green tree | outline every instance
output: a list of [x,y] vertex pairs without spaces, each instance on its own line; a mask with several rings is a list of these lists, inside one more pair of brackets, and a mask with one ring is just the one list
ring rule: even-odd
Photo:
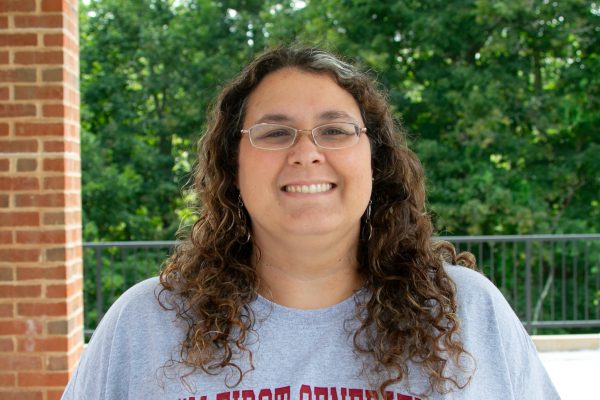
[[139,240],[172,238],[185,212],[180,189],[187,179],[194,159],[194,144],[203,126],[207,108],[219,86],[236,72],[249,53],[246,23],[223,4],[209,1],[183,2],[152,0],[125,2],[109,0],[94,2],[82,8],[81,36],[83,177],[84,233],[86,240]]
[[267,1],[146,0],[124,4],[115,0],[104,0],[82,7],[82,58],[84,198],[86,240],[171,238],[186,212],[180,187],[185,183],[194,160],[194,144],[205,123],[205,111],[219,89],[254,54],[271,45],[297,42],[324,45],[373,70],[388,94],[394,111],[410,134],[412,145],[426,166],[430,207],[443,234],[483,234],[597,232],[600,226],[599,130],[600,62],[600,9],[597,3],[578,0],[558,2],[517,0],[389,1],[341,0],[275,2]]
[[[600,47],[600,12],[596,3],[577,0],[557,2],[513,0],[509,1],[396,1],[374,2],[354,0],[311,2],[303,10],[281,9],[271,23],[279,28],[270,35],[271,44],[286,38],[286,27],[279,22],[292,13],[291,28],[303,41],[325,43],[378,72],[377,77],[388,90],[393,107],[414,140],[413,145],[426,167],[431,206],[442,232],[450,234],[482,234],[592,232],[599,229],[600,162],[598,105],[600,89],[598,55]],[[297,29],[297,21],[304,21],[304,30]]]

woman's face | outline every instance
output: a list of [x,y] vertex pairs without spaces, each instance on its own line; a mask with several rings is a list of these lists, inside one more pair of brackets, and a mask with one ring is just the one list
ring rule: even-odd
[[[281,150],[265,150],[252,147],[247,134],[242,136],[239,152],[238,184],[243,201],[252,221],[253,235],[258,238],[274,237],[279,239],[290,236],[336,234],[344,235],[359,234],[360,220],[369,202],[372,186],[371,152],[370,143],[366,134],[361,134],[357,144],[343,149],[324,149],[315,145],[309,132],[299,132],[293,147]],[[363,129],[364,125],[358,105],[352,95],[338,85],[329,75],[310,73],[293,68],[284,68],[266,76],[248,98],[243,128],[247,129],[258,123],[277,123],[300,129],[309,129],[331,122],[353,122]]]

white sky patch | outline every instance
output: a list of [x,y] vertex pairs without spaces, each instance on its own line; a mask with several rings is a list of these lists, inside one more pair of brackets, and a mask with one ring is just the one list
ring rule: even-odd
[[301,0],[292,0],[291,5],[292,3],[292,8],[295,10],[299,10],[304,8],[308,5],[307,4],[305,1]]
[[228,8],[227,11],[228,18],[229,17],[233,19],[238,15],[238,12],[234,9]]

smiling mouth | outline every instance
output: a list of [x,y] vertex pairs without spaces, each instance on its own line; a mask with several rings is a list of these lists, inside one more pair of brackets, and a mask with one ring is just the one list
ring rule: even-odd
[[283,191],[293,193],[320,193],[328,191],[334,188],[335,185],[331,183],[320,183],[322,184],[298,185],[287,185],[282,188]]

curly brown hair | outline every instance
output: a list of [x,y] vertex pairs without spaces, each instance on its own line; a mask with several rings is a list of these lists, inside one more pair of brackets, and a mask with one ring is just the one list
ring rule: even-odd
[[386,387],[407,377],[407,362],[417,363],[430,378],[430,389],[441,393],[466,386],[470,377],[458,377],[455,372],[448,375],[450,365],[458,365],[461,356],[468,355],[460,340],[454,285],[444,269],[441,255],[449,255],[450,261],[459,262],[450,243],[432,243],[433,226],[425,208],[424,173],[419,160],[407,146],[404,132],[392,117],[387,100],[370,77],[329,52],[314,48],[280,47],[268,51],[256,58],[222,90],[211,113],[208,127],[199,143],[199,160],[194,176],[195,191],[198,195],[199,217],[186,240],[176,248],[159,276],[163,288],[182,300],[162,306],[174,310],[189,325],[180,350],[181,363],[213,375],[228,366],[239,371],[238,385],[245,373],[232,359],[235,348],[248,354],[252,369],[252,352],[244,345],[254,322],[249,304],[257,297],[258,276],[251,262],[252,252],[258,250],[249,238],[249,216],[243,207],[238,207],[239,192],[235,184],[238,168],[237,160],[246,103],[249,96],[265,76],[282,68],[291,67],[312,73],[327,74],[354,97],[360,108],[371,144],[373,176],[371,236],[360,240],[358,252],[359,270],[371,295],[363,308],[360,327],[354,334],[355,351],[371,355],[378,364],[372,371],[387,371],[385,379],[380,379],[380,394]]

